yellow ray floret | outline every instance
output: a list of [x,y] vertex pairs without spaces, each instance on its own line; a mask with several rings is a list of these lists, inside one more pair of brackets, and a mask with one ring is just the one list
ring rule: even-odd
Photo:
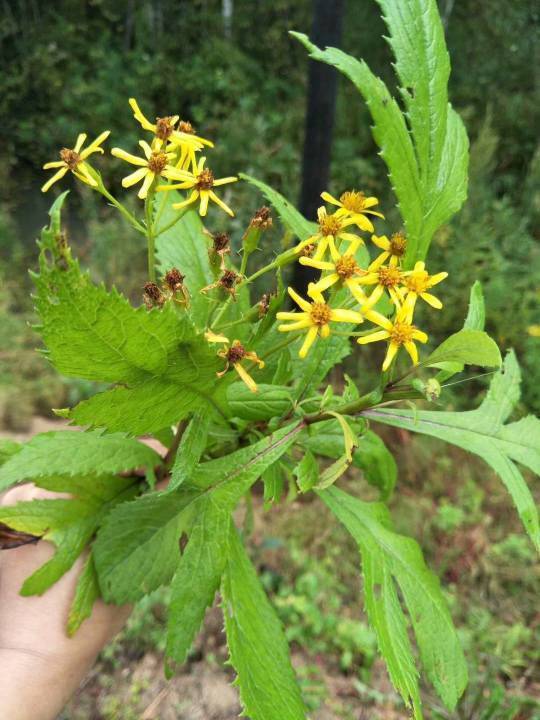
[[226,360],[226,365],[223,371],[215,373],[218,377],[222,377],[232,366],[241,379],[252,392],[257,392],[257,385],[251,376],[242,365],[242,361],[249,361],[257,364],[259,368],[263,368],[265,364],[254,352],[246,350],[238,339],[231,342],[226,336],[207,331],[205,334],[207,341],[213,343],[221,343],[226,346],[216,354]]
[[368,214],[384,218],[384,215],[377,211],[370,209],[378,204],[378,199],[374,197],[366,197],[363,192],[352,190],[343,193],[338,200],[326,191],[321,194],[322,199],[331,204],[338,206],[337,215],[351,218],[356,225],[362,230],[370,232],[374,232],[374,228],[370,219],[365,216]]
[[173,209],[180,209],[185,207],[194,203],[200,198],[199,215],[206,216],[208,207],[209,199],[213,201],[227,213],[231,216],[234,216],[234,212],[214,192],[213,188],[229,183],[236,182],[239,178],[232,176],[219,179],[215,179],[211,170],[203,167],[207,158],[201,157],[193,173],[185,171],[180,171],[182,175],[181,182],[177,184],[166,185],[157,187],[158,191],[185,190],[192,190],[191,194],[186,200],[172,205]]
[[334,241],[331,237],[327,243],[330,251],[331,261],[319,260],[308,257],[300,257],[299,263],[328,273],[311,287],[321,293],[338,283],[342,284],[347,287],[360,304],[364,304],[369,300],[357,283],[358,278],[367,272],[360,268],[355,258],[355,254],[362,241],[358,238],[351,242],[342,255],[337,249]]
[[327,305],[322,293],[311,283],[307,292],[312,299],[312,303],[306,300],[290,287],[288,289],[289,294],[303,312],[277,312],[277,320],[286,320],[291,323],[278,326],[278,330],[284,332],[300,330],[307,330],[306,338],[299,351],[299,357],[305,358],[309,350],[319,335],[323,338],[327,338],[331,333],[330,322],[355,323],[363,322],[363,316],[358,312],[345,309],[335,309]]
[[185,163],[195,158],[195,152],[199,151],[206,145],[212,147],[212,142],[194,134],[189,123],[181,123],[177,126],[179,119],[178,115],[162,117],[157,117],[154,123],[150,122],[142,112],[135,98],[130,98],[129,102],[135,118],[145,130],[153,133],[155,137],[152,147],[157,150],[161,149],[166,142],[172,143],[166,150],[179,148],[180,152],[175,163],[177,167],[184,167]]
[[327,252],[331,240],[336,241],[346,240],[353,243],[356,243],[356,247],[363,243],[362,239],[353,233],[347,232],[347,228],[354,224],[354,220],[346,217],[340,216],[336,214],[328,215],[325,207],[321,206],[317,212],[319,229],[316,234],[301,242],[296,248],[300,251],[311,245],[315,246],[315,251],[312,259],[321,260]]
[[401,346],[405,347],[414,364],[418,364],[418,351],[414,341],[427,342],[428,335],[412,325],[408,315],[408,309],[403,305],[397,312],[393,322],[378,312],[371,310],[365,313],[365,317],[383,329],[358,338],[357,343],[364,344],[384,340],[388,340],[388,349],[383,363],[382,370],[387,371]]
[[90,172],[89,166],[85,161],[91,154],[104,152],[100,146],[106,140],[111,131],[104,131],[89,145],[84,149],[82,149],[87,137],[85,133],[79,134],[75,145],[73,149],[63,148],[60,152],[60,160],[47,163],[42,168],[46,170],[51,169],[57,169],[57,171],[41,188],[42,192],[46,192],[54,183],[58,181],[70,170],[79,180],[93,187],[98,186],[97,182]]
[[117,157],[131,164],[140,167],[122,180],[122,186],[126,188],[131,187],[142,180],[142,185],[138,193],[138,197],[142,199],[146,198],[149,190],[156,177],[162,177],[173,180],[179,180],[186,176],[184,172],[172,166],[170,161],[174,159],[174,155],[154,149],[145,141],[139,141],[139,144],[143,150],[145,156],[144,158],[130,154],[120,148],[113,148],[111,152],[113,156]]
[[381,236],[371,235],[372,242],[383,251],[370,266],[376,268],[383,264],[389,259],[389,266],[394,267],[400,265],[407,248],[407,240],[405,235],[401,232],[397,232],[392,234],[389,239],[386,235]]
[[420,297],[435,309],[441,309],[443,306],[441,301],[435,296],[427,291],[442,281],[448,276],[448,272],[441,272],[431,276],[425,271],[425,262],[417,261],[412,271],[403,271],[403,287],[398,290],[402,300],[406,298],[405,302],[411,319],[417,299]]

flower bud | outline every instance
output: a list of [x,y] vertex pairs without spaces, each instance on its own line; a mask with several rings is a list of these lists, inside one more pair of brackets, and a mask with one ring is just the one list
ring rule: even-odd
[[262,232],[272,227],[272,219],[270,215],[270,209],[263,205],[255,214],[251,220],[249,225],[243,237],[243,249],[245,253],[250,254],[257,249]]

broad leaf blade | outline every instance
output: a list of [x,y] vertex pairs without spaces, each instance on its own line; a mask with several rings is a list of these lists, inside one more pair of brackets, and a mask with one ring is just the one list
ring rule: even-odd
[[502,363],[500,352],[496,343],[484,331],[469,329],[462,329],[444,340],[439,347],[434,350],[429,357],[422,361],[421,365],[427,367],[439,367],[446,363],[458,363],[462,365],[478,365],[482,367],[500,367]]
[[100,591],[92,554],[90,554],[87,559],[78,580],[74,598],[69,613],[67,627],[67,632],[69,636],[73,636],[85,620],[91,616],[94,604],[100,596]]

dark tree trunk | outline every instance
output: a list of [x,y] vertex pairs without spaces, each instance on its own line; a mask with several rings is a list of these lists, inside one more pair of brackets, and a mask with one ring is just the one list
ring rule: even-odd
[[[316,60],[309,64],[308,89],[302,173],[302,183],[299,207],[301,212],[310,220],[315,219],[317,208],[323,203],[319,195],[328,185],[337,88],[338,72],[333,68]],[[313,0],[313,22],[310,38],[317,46],[329,46],[340,47],[345,0]],[[294,271],[293,284],[300,292],[304,292],[309,281],[316,275],[307,267],[297,264]]]

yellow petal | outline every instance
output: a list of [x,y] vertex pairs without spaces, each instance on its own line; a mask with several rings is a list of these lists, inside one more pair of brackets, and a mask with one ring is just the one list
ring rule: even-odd
[[315,341],[317,337],[318,332],[318,328],[316,326],[310,328],[307,333],[304,342],[301,347],[299,351],[299,358],[305,358],[309,350]]
[[142,166],[132,173],[122,179],[122,187],[126,188],[130,187],[143,179],[148,172],[148,168]]
[[321,198],[327,202],[334,205],[341,207],[342,206],[341,202],[328,193],[328,192],[325,191],[321,193]]
[[52,185],[59,180],[67,173],[68,169],[67,167],[63,167],[56,173],[42,186],[41,191],[46,193]]
[[144,180],[138,193],[137,194],[140,199],[145,199],[152,184],[156,176],[154,172],[147,170]]
[[373,310],[369,310],[364,313],[365,318],[377,325],[381,326],[386,330],[390,331],[393,329],[393,325],[391,321],[379,312]]
[[47,170],[50,169],[63,167],[66,165],[64,161],[60,160],[58,161],[49,162],[43,165],[43,169]]
[[331,309],[331,320],[337,322],[356,323],[354,324],[363,322],[363,316],[358,312],[352,310],[342,309]]
[[209,330],[204,334],[207,341],[213,343],[217,342],[224,343],[228,343],[229,339],[225,336],[221,334],[217,334]]
[[311,326],[313,324],[309,318],[304,318],[288,325],[282,325],[278,327],[278,331],[285,332],[294,331],[304,329]]
[[233,367],[234,367],[236,371],[242,380],[244,382],[251,392],[257,392],[257,385],[253,379],[240,363],[234,363]]
[[197,200],[199,196],[199,190],[194,190],[188,199],[178,203],[173,203],[172,206],[173,209],[181,209],[193,203]]
[[73,149],[74,152],[79,153],[87,137],[88,136],[84,133],[80,133],[77,138],[76,143]]
[[208,190],[200,190],[200,203],[199,214],[204,217],[207,213],[208,205],[210,197]]
[[144,129],[155,133],[156,127],[154,124],[150,123],[148,119],[144,115],[140,109],[137,102],[134,98],[130,98],[129,103],[133,111],[135,119],[139,122]]
[[288,287],[288,292],[290,296],[302,310],[309,313],[311,309],[311,304],[301,297],[292,287]]
[[441,309],[443,306],[442,302],[438,298],[433,295],[429,293],[421,293],[420,296],[430,305],[436,309]]
[[376,331],[367,335],[358,338],[357,341],[358,344],[366,344],[383,340],[387,339],[389,336],[389,332],[385,330]]
[[152,155],[153,151],[151,147],[146,141],[142,140],[140,140],[138,144],[142,149],[148,161]]
[[117,157],[127,162],[137,166],[147,166],[147,161],[142,158],[129,153],[120,148],[113,148],[110,153],[115,157]]
[[389,368],[400,346],[395,343],[390,342],[388,348],[385,358],[383,363],[382,370],[385,371]]
[[[338,273],[331,273],[315,283],[311,285],[316,293],[318,297],[321,297],[321,293],[325,291],[340,280]],[[324,299],[319,301],[324,302]],[[313,297],[311,293],[309,294]]]
[[238,178],[233,176],[229,176],[229,177],[222,178],[217,180],[214,180],[213,185],[214,186],[220,186],[225,184],[234,182],[238,181]]
[[211,190],[209,192],[209,197],[222,209],[229,215],[234,218],[234,213],[230,207],[220,198]]
[[407,342],[403,345],[410,356],[412,360],[414,365],[418,364],[418,351],[416,345],[412,342]]
[[108,130],[101,133],[88,147],[83,150],[80,154],[81,159],[83,160],[93,153],[98,152],[103,152],[103,150],[100,146],[108,137],[110,135],[110,131]]

